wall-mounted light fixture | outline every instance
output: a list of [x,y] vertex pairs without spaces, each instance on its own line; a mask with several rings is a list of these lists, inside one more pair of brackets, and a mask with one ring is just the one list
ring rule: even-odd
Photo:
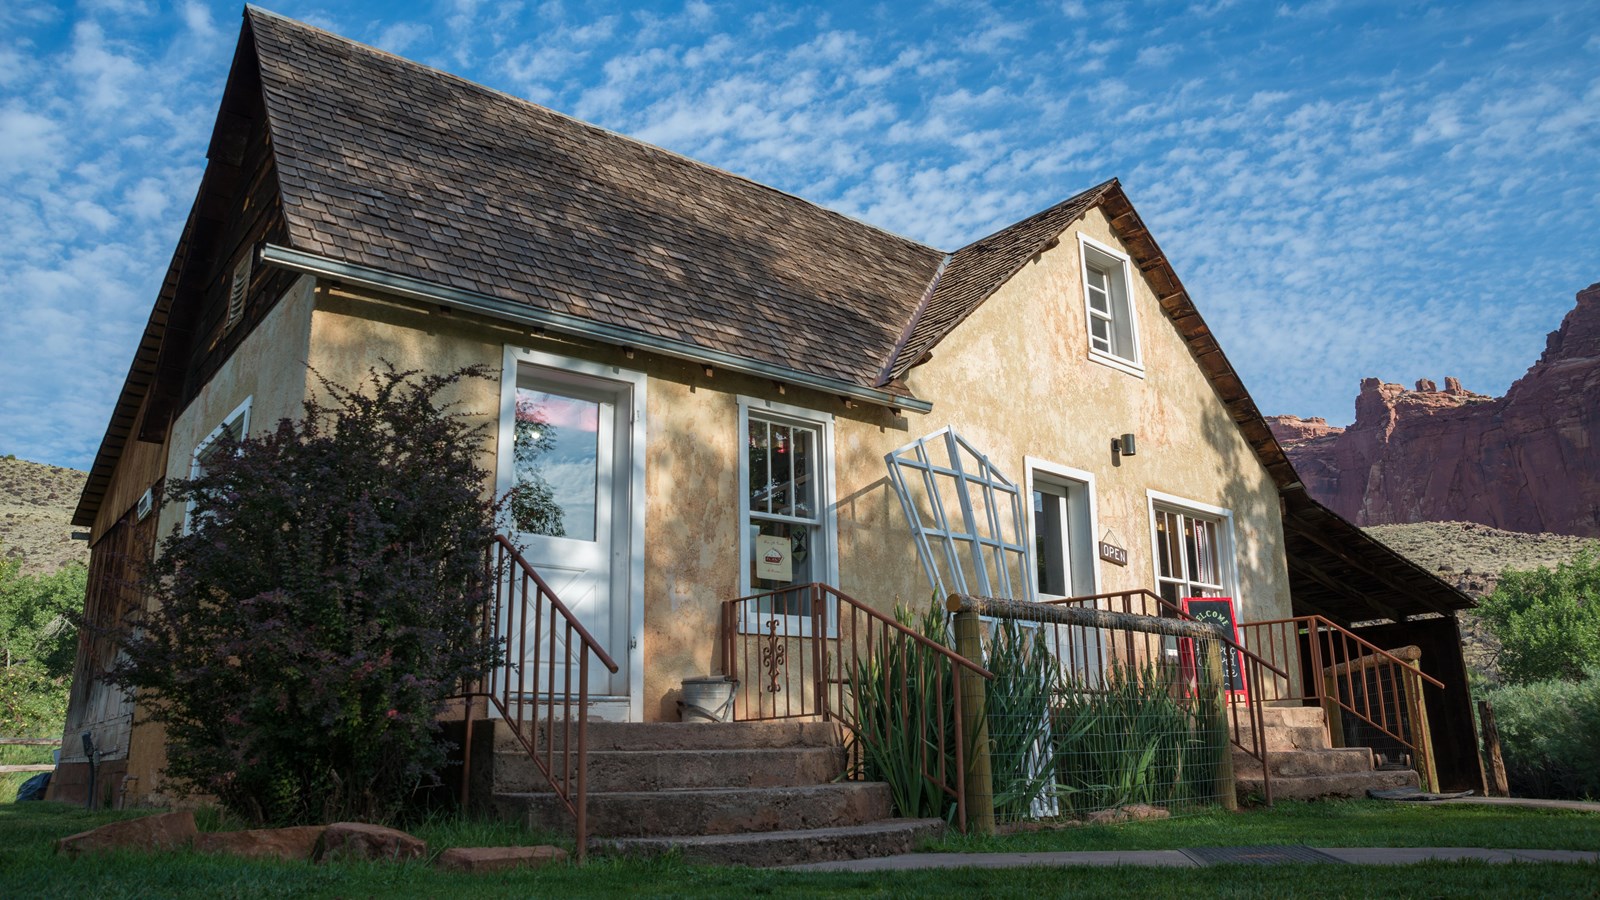
[[1136,439],[1134,433],[1124,433],[1118,437],[1112,438],[1111,443],[1112,460],[1114,466],[1120,466],[1120,459],[1124,456],[1136,456]]

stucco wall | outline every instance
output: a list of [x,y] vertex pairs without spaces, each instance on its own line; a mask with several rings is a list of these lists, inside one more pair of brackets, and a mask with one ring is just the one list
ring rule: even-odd
[[[194,448],[248,397],[251,401],[249,430],[253,433],[272,428],[280,418],[301,416],[306,380],[305,362],[310,341],[313,278],[299,279],[174,421],[166,447],[166,471],[175,477],[188,477]],[[162,796],[159,771],[165,764],[165,736],[161,726],[145,721],[138,709],[129,742],[128,776],[138,779],[129,785],[130,801]],[[163,537],[181,523],[185,510],[182,505],[168,503],[161,508],[157,533]]]
[[[1127,567],[1097,562],[1100,592],[1156,586],[1147,490],[1233,511],[1240,620],[1275,618],[1290,612],[1288,581],[1276,490],[1135,266],[1131,295],[1140,336],[1145,373],[1141,378],[1090,359],[1077,227],[1099,242],[1126,252],[1097,208],[1054,247],[1028,264],[935,349],[931,361],[911,371],[908,382],[916,395],[934,402],[932,414],[910,417],[909,435],[898,435],[852,420],[841,421],[838,436],[842,589],[863,599],[890,600],[898,596],[926,603],[929,591],[893,492],[884,480],[882,456],[909,440],[950,424],[994,461],[1010,479],[1022,484],[1029,455],[1094,474],[1098,504],[1094,540],[1111,530],[1130,553]],[[1136,433],[1139,453],[1113,467],[1109,445],[1114,435]]]

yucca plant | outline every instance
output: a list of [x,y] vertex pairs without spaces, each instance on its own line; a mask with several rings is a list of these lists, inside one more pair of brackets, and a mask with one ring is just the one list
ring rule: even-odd
[[[950,778],[959,778],[954,759],[955,711],[952,678],[957,677],[938,653],[887,628],[874,641],[865,660],[853,661],[847,676],[855,701],[855,720],[847,724],[860,751],[864,779],[888,783],[898,816],[919,818],[927,817],[950,818],[954,804],[937,775],[942,771]],[[896,605],[895,620],[942,646],[949,644],[945,613],[934,604],[919,620],[908,608]]]
[[1059,795],[1076,813],[1136,804],[1164,805],[1210,799],[1219,788],[1213,783],[1218,753],[1225,752],[1225,735],[1211,723],[1217,698],[1175,698],[1169,691],[1168,682],[1152,664],[1135,668],[1118,662],[1107,672],[1103,684],[1095,687],[1076,679],[1067,679],[1054,715],[1057,770],[1060,782]]
[[1051,734],[1051,700],[1059,682],[1058,667],[1040,631],[1009,619],[997,621],[992,633],[985,665],[996,677],[986,685],[986,702],[995,813],[1002,820],[1024,819],[1034,812],[1036,803],[1047,797],[1055,782]]

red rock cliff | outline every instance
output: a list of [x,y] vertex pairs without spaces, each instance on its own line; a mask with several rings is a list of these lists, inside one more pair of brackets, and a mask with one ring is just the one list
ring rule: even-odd
[[1313,497],[1360,525],[1439,521],[1472,521],[1507,530],[1600,536],[1600,286],[1599,282],[1578,293],[1576,306],[1548,338],[1544,354],[1500,399],[1467,391],[1449,377],[1443,390],[1424,378],[1411,390],[1370,377],[1362,382],[1354,423],[1346,428],[1329,427],[1323,419],[1276,415],[1267,419]]

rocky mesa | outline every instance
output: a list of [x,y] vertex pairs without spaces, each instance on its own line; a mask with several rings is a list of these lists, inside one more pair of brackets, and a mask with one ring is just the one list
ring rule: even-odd
[[1342,429],[1320,419],[1269,415],[1268,421],[1312,496],[1360,526],[1431,521],[1469,521],[1511,531],[1600,537],[1600,282],[1577,293],[1577,303],[1547,340],[1542,357],[1499,398],[1466,391],[1456,379],[1447,377],[1443,389],[1423,378],[1412,390],[1372,378],[1362,381],[1354,424]]

